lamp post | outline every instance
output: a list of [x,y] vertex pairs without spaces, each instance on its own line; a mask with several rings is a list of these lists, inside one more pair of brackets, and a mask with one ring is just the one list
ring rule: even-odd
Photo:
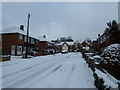
[[27,58],[28,52],[28,40],[29,36],[28,38],[29,34],[29,24],[30,14],[28,12],[28,16],[27,27],[27,38],[26,45],[26,49],[25,58]]

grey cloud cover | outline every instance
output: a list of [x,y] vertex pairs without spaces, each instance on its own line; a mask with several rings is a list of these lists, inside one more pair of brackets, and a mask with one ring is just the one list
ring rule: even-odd
[[7,3],[5,1],[2,5],[3,23],[3,28],[5,28],[15,26],[19,26],[20,24],[24,24],[26,27],[27,17],[27,13],[29,13],[31,14],[30,23],[30,33],[36,36],[44,35],[45,34],[50,39],[54,39],[58,38],[62,36],[72,36],[74,40],[83,40],[89,37],[89,38],[94,39],[96,38],[98,33],[103,33],[103,32],[106,27],[106,23],[109,21],[118,19],[118,6],[117,2],[18,2],[20,3],[11,2]]

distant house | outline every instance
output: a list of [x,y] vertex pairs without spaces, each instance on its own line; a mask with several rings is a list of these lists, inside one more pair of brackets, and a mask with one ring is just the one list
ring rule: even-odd
[[67,46],[68,48],[68,52],[72,52],[76,49],[75,48],[74,42],[61,42],[61,51],[63,47]]
[[[27,40],[26,32],[24,31],[24,27],[22,24],[19,29],[19,27],[13,27],[6,29],[3,30],[0,34],[2,37],[2,54],[4,55],[8,54],[6,55],[22,55],[24,51],[25,53],[26,51],[26,43],[27,45],[26,41],[27,42],[26,38]],[[40,41],[36,38],[30,35],[28,38],[28,43],[29,41],[28,46],[29,46],[28,49],[28,53],[34,52],[32,51],[36,48],[38,48],[37,45],[39,42]]]
[[48,50],[54,49],[54,44],[46,38],[45,34],[44,36],[40,36],[38,37],[39,39],[39,50],[42,52]]
[[89,50],[90,46],[90,42],[85,40],[85,42],[84,40],[81,44],[81,47],[84,49]]
[[100,46],[97,40],[95,40],[91,42],[91,46],[90,47],[91,51],[99,51],[100,50]]

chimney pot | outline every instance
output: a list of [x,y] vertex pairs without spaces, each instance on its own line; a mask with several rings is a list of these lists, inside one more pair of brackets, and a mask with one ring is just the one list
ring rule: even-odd
[[100,34],[98,34],[98,37],[100,37]]
[[20,28],[23,32],[24,30],[24,25],[20,25]]
[[42,36],[45,38],[46,38],[46,35]]

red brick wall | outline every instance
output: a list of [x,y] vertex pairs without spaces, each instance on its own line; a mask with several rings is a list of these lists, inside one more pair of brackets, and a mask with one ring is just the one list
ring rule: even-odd
[[83,46],[81,47],[86,47],[88,44],[85,42],[84,41],[81,45]]
[[40,41],[39,43],[39,47],[40,51],[43,51],[47,49],[48,47],[48,45],[46,41]]
[[100,49],[100,45],[99,45],[98,41],[95,41],[93,44],[93,49],[94,51],[98,51]]
[[17,45],[18,41],[18,34],[3,34],[2,37],[2,53],[5,54],[11,54],[11,46],[13,45]]

